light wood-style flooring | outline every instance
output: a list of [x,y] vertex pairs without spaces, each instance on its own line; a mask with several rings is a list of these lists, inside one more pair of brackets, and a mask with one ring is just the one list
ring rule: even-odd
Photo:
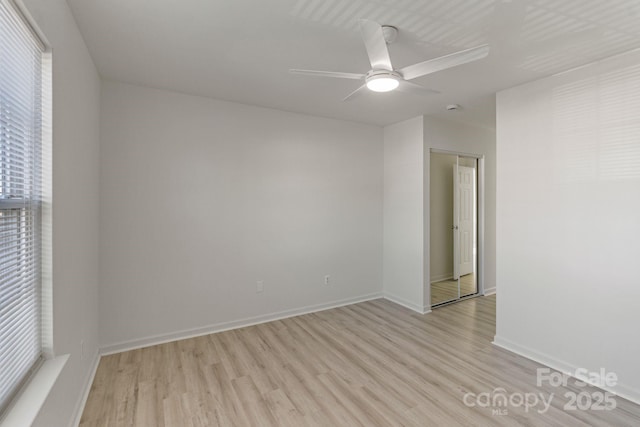
[[[491,345],[495,329],[495,296],[475,298],[444,307],[426,315],[419,315],[386,300],[377,300],[244,328],[102,357],[80,424],[84,427],[93,426],[195,427],[206,426],[570,426],[640,426],[640,407],[619,398],[614,411],[565,411],[562,406],[568,401],[562,396],[568,391],[585,391],[574,386],[567,388],[536,387],[536,369],[541,365]],[[548,412],[541,414],[534,409],[509,407],[507,415],[493,415],[491,408],[469,407],[462,402],[466,393],[491,392],[500,386],[507,393],[554,393],[555,397]]]
[[[431,283],[431,305],[434,305],[458,299],[458,281],[451,279],[452,280],[447,280]],[[463,296],[471,295],[477,293],[477,288],[475,274],[471,273],[460,277],[460,295]]]

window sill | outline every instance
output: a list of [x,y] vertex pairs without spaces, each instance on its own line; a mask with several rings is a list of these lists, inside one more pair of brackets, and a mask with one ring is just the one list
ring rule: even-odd
[[30,426],[34,421],[68,359],[68,354],[45,360],[42,365],[38,370],[14,403],[9,409],[5,417],[0,422],[0,427],[7,427]]

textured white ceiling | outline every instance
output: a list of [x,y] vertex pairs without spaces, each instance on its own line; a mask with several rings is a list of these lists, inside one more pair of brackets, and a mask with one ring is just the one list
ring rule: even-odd
[[[261,0],[68,0],[101,75],[108,79],[285,110],[383,125],[393,123],[422,114],[432,114],[492,127],[495,121],[494,95],[496,91],[629,50],[640,47],[640,0]],[[358,81],[290,75],[287,69],[296,68],[363,73],[370,69],[357,24],[361,17],[399,28],[398,38],[390,47],[391,58],[396,68],[488,42],[493,50],[486,59],[420,78],[413,82],[441,91],[439,95],[424,96],[398,92],[370,93],[348,102],[340,101],[359,85]],[[462,111],[444,112],[444,106],[453,103],[462,104]]]

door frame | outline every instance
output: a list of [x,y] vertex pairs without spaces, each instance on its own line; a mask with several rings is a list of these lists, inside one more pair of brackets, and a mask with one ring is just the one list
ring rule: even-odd
[[[460,207],[459,198],[459,156],[456,156],[456,162],[453,171],[453,212],[454,216],[452,225],[453,243],[453,279],[459,281],[460,259],[460,247],[459,212]],[[458,286],[458,300],[460,297],[460,286]]]
[[425,247],[426,247],[424,263],[425,306],[431,311],[431,292],[430,273],[431,269],[430,262],[431,245],[430,238],[431,233],[430,228],[430,174],[431,154],[442,154],[473,158],[477,159],[477,260],[477,279],[478,293],[473,295],[455,300],[458,301],[485,295],[484,283],[485,249],[485,156],[481,154],[456,151],[435,148],[431,148],[425,151],[425,165],[429,165],[425,170],[424,179],[426,192],[424,200],[424,208],[425,216],[424,223]]

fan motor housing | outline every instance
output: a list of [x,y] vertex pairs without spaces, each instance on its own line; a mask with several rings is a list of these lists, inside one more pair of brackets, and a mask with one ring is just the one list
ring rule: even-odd
[[375,78],[386,77],[394,78],[399,80],[403,80],[402,76],[399,72],[390,70],[371,70],[365,74],[365,80],[367,80]]
[[382,25],[381,28],[382,28],[383,36],[387,44],[389,44],[393,43],[396,39],[398,34],[398,30],[396,27],[389,25]]

